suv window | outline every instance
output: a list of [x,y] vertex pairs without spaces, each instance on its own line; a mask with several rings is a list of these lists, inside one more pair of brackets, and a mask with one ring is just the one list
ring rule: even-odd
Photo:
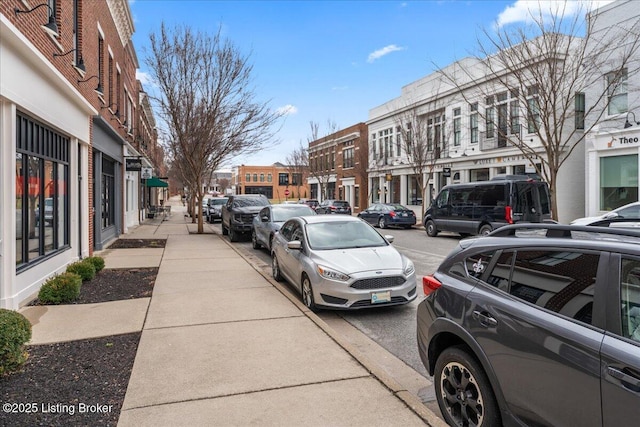
[[346,207],[348,206],[348,202],[344,201],[335,201],[333,206]]
[[509,287],[509,294],[531,303],[585,323],[590,324],[593,304],[594,288],[600,254],[572,251],[533,250],[520,250],[515,253],[514,267]]
[[268,199],[261,197],[245,197],[241,198],[235,198],[233,201],[233,207],[237,207],[258,206],[264,206],[268,205]]
[[621,281],[621,301],[622,313],[621,317],[622,323],[622,335],[627,338],[640,342],[640,260],[623,258],[622,262]]

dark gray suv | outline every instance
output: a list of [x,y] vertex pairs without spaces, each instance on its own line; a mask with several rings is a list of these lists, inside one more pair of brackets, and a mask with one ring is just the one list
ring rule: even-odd
[[551,224],[526,224],[502,227],[485,237],[462,240],[432,276],[424,276],[423,283],[426,298],[419,304],[417,314],[417,338],[420,357],[433,378],[437,401],[445,419],[450,425],[471,426],[526,425],[539,426],[619,426],[638,425],[640,418],[640,231]]

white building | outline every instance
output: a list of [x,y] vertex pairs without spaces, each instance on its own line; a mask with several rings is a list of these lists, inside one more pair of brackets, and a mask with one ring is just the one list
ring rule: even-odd
[[[408,129],[407,117],[415,118],[427,128],[425,132],[437,158],[433,167],[429,185],[425,192],[427,199],[431,198],[446,184],[487,180],[499,174],[535,174],[536,168],[510,140],[523,140],[539,156],[544,156],[544,150],[529,120],[528,105],[536,95],[535,87],[521,89],[500,85],[495,78],[495,70],[489,71],[485,63],[474,58],[465,58],[436,73],[429,75],[402,88],[401,96],[369,111],[369,179],[371,202],[379,201],[406,204],[420,204],[422,197],[418,190],[417,178],[403,147],[401,125]],[[557,189],[559,221],[566,222],[582,215],[584,208],[583,194],[575,189],[583,187],[584,167],[582,145],[579,145],[559,172]],[[464,80],[453,85],[444,75],[457,76]]]
[[[609,102],[603,99],[600,103],[600,110],[604,110],[602,116],[595,115],[597,122],[587,116],[587,126],[595,125],[587,137],[585,181],[586,203],[585,216],[595,216],[629,203],[638,201],[639,192],[638,173],[640,166],[640,56],[636,50],[622,75],[622,84],[609,94]],[[627,37],[626,43],[610,43],[610,56],[605,63],[611,67],[603,70],[601,77],[587,94],[587,101],[595,99],[607,86],[611,71],[622,65],[615,60],[626,55],[630,49],[638,49],[632,45],[639,42],[640,34],[640,9],[636,1],[626,0],[614,2],[598,10],[594,20],[593,33],[595,38],[601,39]]]

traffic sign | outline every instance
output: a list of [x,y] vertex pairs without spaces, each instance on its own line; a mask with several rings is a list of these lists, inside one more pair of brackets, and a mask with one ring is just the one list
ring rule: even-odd
[[284,194],[285,196],[289,196],[290,193],[288,189],[285,189]]

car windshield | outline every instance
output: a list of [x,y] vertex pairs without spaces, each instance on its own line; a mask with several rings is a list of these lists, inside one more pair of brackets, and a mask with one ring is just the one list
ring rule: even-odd
[[272,212],[273,214],[273,222],[283,222],[291,218],[298,216],[310,215],[314,215],[315,213],[312,209],[305,205],[295,206],[297,205],[293,205],[285,208],[283,207],[274,207]]
[[387,246],[387,241],[367,223],[360,221],[341,221],[339,222],[327,222],[307,224],[306,229],[310,247],[315,250],[327,250]]
[[336,201],[332,204],[339,207],[347,207],[349,206],[348,202],[344,201]]
[[236,198],[233,203],[236,207],[259,206],[264,206],[268,205],[268,199],[261,197],[247,197],[245,198]]

